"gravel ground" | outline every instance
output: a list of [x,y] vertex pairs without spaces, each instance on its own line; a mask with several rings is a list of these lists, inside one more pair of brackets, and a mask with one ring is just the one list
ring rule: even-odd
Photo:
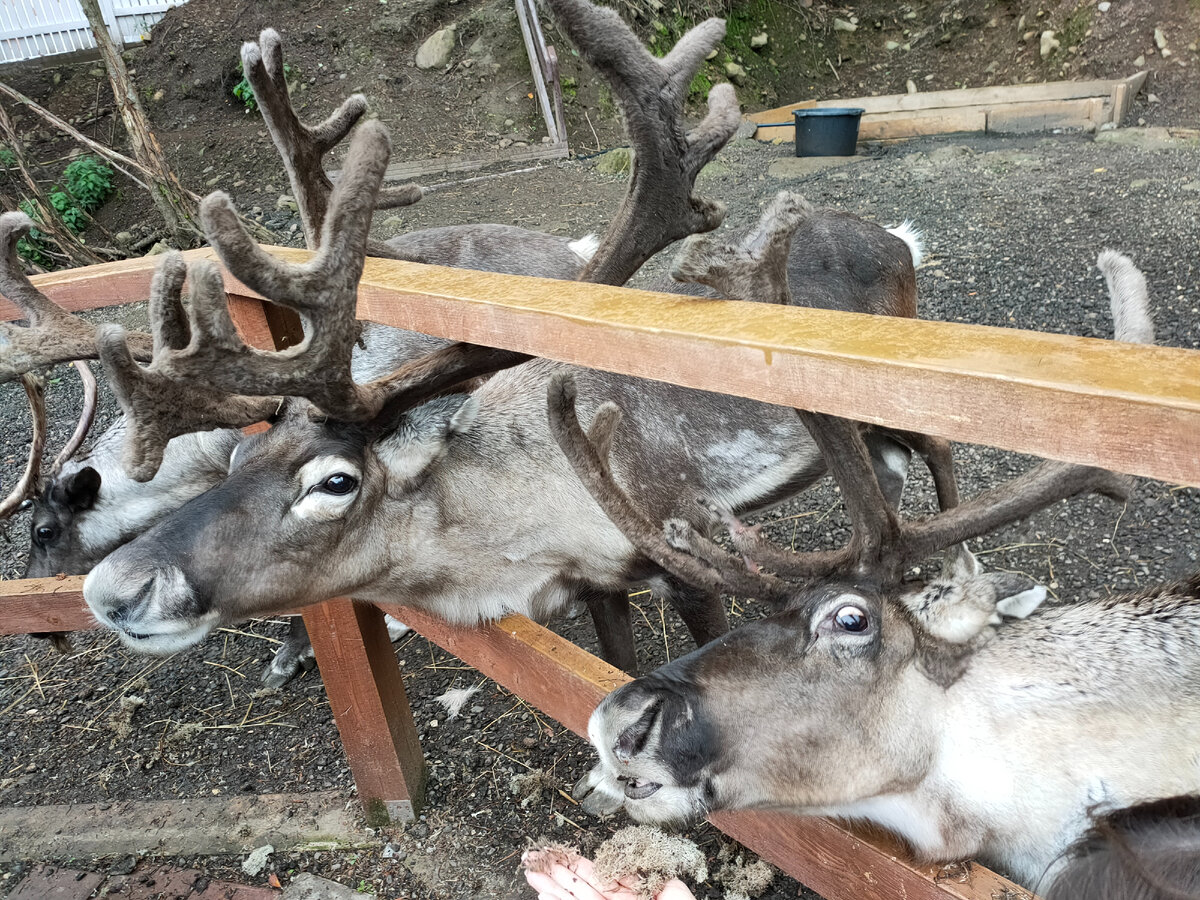
[[[1200,348],[1200,148],[1193,144],[1111,143],[1075,136],[926,140],[875,151],[874,159],[796,179],[769,175],[789,150],[739,140],[704,175],[704,191],[729,203],[731,226],[747,226],[773,192],[785,187],[887,224],[909,217],[926,233],[928,260],[919,273],[923,317],[1110,337],[1106,295],[1093,264],[1097,251],[1108,246],[1130,253],[1148,276],[1160,344]],[[353,788],[319,679],[314,672],[277,692],[259,692],[258,675],[281,635],[281,625],[268,621],[226,630],[191,652],[164,661],[132,657],[105,634],[80,635],[75,654],[63,658],[29,637],[0,639],[0,804],[11,806],[99,799]],[[355,854],[280,854],[272,860],[275,871],[307,870],[395,897],[523,897],[515,875],[517,850],[539,835],[592,847],[621,824],[589,821],[562,794],[592,762],[586,744],[421,638],[409,637],[397,649],[431,769],[429,802],[421,823],[378,833],[376,848]],[[1063,602],[1178,577],[1197,568],[1200,491],[1143,480],[1125,508],[1088,498],[1061,505],[984,540],[981,557],[990,567],[1023,571],[1042,581]],[[400,217],[403,228],[491,218],[575,235],[603,227],[621,191],[621,181],[596,175],[586,160],[435,193]],[[835,492],[826,485],[772,515],[772,533],[797,547],[831,546],[846,536]],[[655,597],[636,596],[639,655],[646,668],[691,648],[681,627]],[[20,396],[10,386],[0,391],[0,477],[8,485],[23,463],[28,429]],[[1026,459],[986,448],[959,447],[960,476],[966,496],[1024,469]],[[0,547],[0,575],[15,578],[22,569],[28,518],[18,516]],[[66,370],[52,392],[58,442],[68,434],[67,413],[77,401],[74,377]],[[449,720],[435,698],[449,687],[480,687],[459,718]],[[907,507],[929,508],[929,479],[916,466]],[[243,880],[234,858],[177,861]],[[586,647],[595,643],[587,617],[554,626]],[[712,857],[724,839],[705,827],[692,835]],[[764,897],[795,897],[798,885],[781,877]],[[513,775],[544,775],[512,786]],[[734,620],[757,612],[736,606]]]

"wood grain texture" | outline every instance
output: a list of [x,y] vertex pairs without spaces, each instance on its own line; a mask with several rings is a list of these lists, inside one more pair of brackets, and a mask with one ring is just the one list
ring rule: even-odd
[[0,580],[0,634],[22,634],[40,632],[88,630],[97,627],[97,622],[84,602],[82,594],[83,576],[62,576],[38,579]]
[[[864,421],[1068,461],[1101,466],[1181,484],[1200,485],[1200,351],[1147,347],[1033,332],[726,301],[708,301],[605,286],[560,282],[426,266],[392,260],[368,259],[359,293],[359,316],[385,324],[579,364],[853,418]],[[111,276],[126,284],[148,276],[154,260],[136,260],[81,269],[47,287],[66,290],[76,299],[96,292],[96,281],[112,291]],[[299,262],[309,258],[308,251],[272,247],[279,257]],[[238,296],[256,296],[227,275],[227,291]],[[1098,288],[1095,305],[1107,315],[1107,299]],[[188,258],[211,257],[208,249],[185,253]]]
[[304,609],[304,619],[350,767],[365,811],[371,824],[414,821],[423,803],[426,768],[393,646],[388,636],[383,614],[377,607],[344,599],[337,599]]
[[1077,82],[1065,81],[1023,85],[1004,85],[943,91],[920,91],[913,93],[819,101],[804,101],[746,115],[744,119],[757,123],[786,121],[794,109],[847,107],[864,109],[866,115],[904,111],[931,110],[960,107],[991,106],[1111,96],[1114,85],[1121,82],[1116,80],[1092,80]]

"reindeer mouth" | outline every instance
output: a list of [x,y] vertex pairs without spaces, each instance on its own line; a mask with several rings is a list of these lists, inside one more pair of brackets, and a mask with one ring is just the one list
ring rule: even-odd
[[624,791],[626,798],[633,800],[639,800],[648,798],[658,791],[662,786],[661,784],[639,779],[631,779],[624,782]]

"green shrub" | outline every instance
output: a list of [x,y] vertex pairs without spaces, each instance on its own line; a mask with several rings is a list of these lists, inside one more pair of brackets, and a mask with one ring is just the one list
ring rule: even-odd
[[[19,239],[17,243],[17,251],[19,256],[37,265],[48,268],[52,265],[52,261],[44,252],[43,233],[35,227],[30,229],[26,236]],[[42,220],[33,200],[23,200],[18,204],[21,211],[25,212],[36,224]]]
[[[85,212],[92,212],[105,202],[114,190],[112,181],[113,171],[95,156],[77,158],[67,166],[63,174],[66,186],[66,191]],[[53,194],[51,200],[54,204]]]
[[7,168],[15,165],[16,161],[16,154],[9,148],[0,144],[0,166]]

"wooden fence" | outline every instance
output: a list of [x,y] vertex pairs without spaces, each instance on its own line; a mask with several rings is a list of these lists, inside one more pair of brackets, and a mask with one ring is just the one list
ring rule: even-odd
[[[1200,485],[1200,352],[999,329],[730,302],[711,302],[611,287],[488,274],[369,259],[360,287],[359,318],[591,366],[1071,461],[1095,464],[1187,485]],[[398,667],[379,608],[338,598],[303,611],[360,798],[371,818],[411,819],[422,801],[424,764]],[[721,813],[711,817],[716,826],[831,900],[1029,899],[1028,893],[978,864],[947,870],[912,864],[890,837],[825,821],[759,813]],[[511,617],[477,628],[451,627],[425,612],[389,603],[382,608],[582,736],[592,709],[628,676],[525,618]],[[0,633],[82,629],[94,625],[81,600],[82,577],[0,582]],[[97,308],[146,298],[153,261],[134,260],[39,276],[37,286],[68,309]],[[253,292],[226,276],[233,318],[248,341],[264,347],[284,340]],[[275,254],[298,261],[308,252],[271,248]],[[0,301],[0,320],[15,318],[15,311]],[[922,408],[918,398],[938,397],[938,408]]]
[[[41,57],[95,48],[95,41],[78,0],[0,0],[0,63]],[[99,0],[101,11],[114,40],[121,44],[137,43],[165,13],[171,7],[187,2],[187,0]]]

